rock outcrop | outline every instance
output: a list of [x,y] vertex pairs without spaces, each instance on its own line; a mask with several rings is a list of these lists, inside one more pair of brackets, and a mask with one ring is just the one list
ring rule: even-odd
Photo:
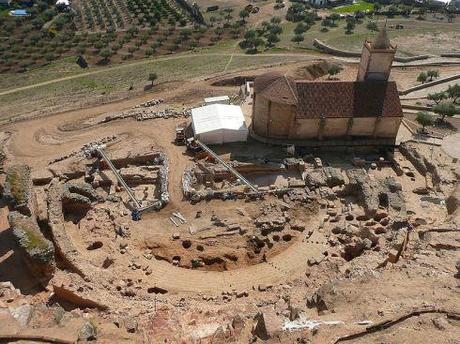
[[48,280],[52,277],[55,270],[54,246],[51,241],[47,240],[41,232],[40,229],[35,220],[20,213],[13,210],[9,215],[8,219],[14,235],[20,247],[24,253],[26,264],[33,275],[42,280]]
[[349,194],[354,195],[362,205],[368,217],[374,217],[376,214],[379,208],[387,208],[400,215],[405,213],[404,199],[401,184],[392,177],[388,177],[382,180],[372,180],[364,169],[352,169],[347,171],[347,175],[349,179],[349,183],[345,187],[342,193],[343,195]]
[[4,191],[4,196],[11,210],[17,211],[27,216],[35,216],[37,209],[37,205],[34,193],[30,167],[26,165],[13,165],[7,169]]
[[90,184],[84,183],[69,183],[64,186],[64,189],[62,195],[62,205],[65,212],[85,212],[92,208],[92,201],[102,201],[102,199],[98,193],[94,190]]
[[256,324],[252,332],[254,335],[263,340],[267,340],[274,337],[282,332],[283,321],[274,314],[270,313],[258,313],[255,317]]

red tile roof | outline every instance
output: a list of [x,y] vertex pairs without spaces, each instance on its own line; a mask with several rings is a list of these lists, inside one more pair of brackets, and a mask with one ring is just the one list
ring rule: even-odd
[[296,82],[292,78],[282,74],[274,72],[276,73],[268,73],[257,77],[254,82],[254,88],[255,92],[274,102],[284,104],[292,105],[296,105],[298,101],[297,97],[296,88]]
[[351,82],[343,81],[296,81],[296,88],[298,96],[297,111],[297,118],[310,118],[333,117],[337,118],[344,117],[402,117],[402,110],[397,89],[395,82],[361,81],[355,81]]

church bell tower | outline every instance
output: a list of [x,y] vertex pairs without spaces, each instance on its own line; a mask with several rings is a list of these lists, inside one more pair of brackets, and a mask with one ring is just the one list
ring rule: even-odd
[[386,27],[383,27],[379,32],[373,42],[366,40],[363,47],[357,78],[358,81],[371,81],[369,80],[387,81],[389,77],[394,56],[396,52],[396,46],[391,45],[386,31]]

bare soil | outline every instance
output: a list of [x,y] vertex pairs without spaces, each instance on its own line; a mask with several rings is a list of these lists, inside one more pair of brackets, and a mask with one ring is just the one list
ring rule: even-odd
[[[120,188],[94,187],[100,194],[120,197],[121,201],[108,201],[95,205],[83,216],[67,213],[64,224],[65,232],[89,270],[84,277],[61,265],[49,290],[35,288],[20,260],[12,263],[9,259],[16,254],[8,230],[5,206],[0,211],[0,260],[0,280],[12,282],[25,296],[2,284],[0,296],[0,334],[17,338],[31,332],[75,343],[84,323],[89,321],[97,327],[97,340],[101,342],[152,343],[162,342],[243,343],[254,341],[320,343],[377,343],[386,342],[455,343],[460,334],[457,298],[459,248],[458,212],[450,213],[444,204],[458,186],[457,164],[438,147],[432,152],[426,144],[413,143],[416,150],[439,168],[439,183],[422,195],[430,180],[397,150],[393,155],[402,173],[395,166],[365,167],[371,182],[392,178],[400,184],[408,219],[401,226],[397,220],[400,214],[381,208],[378,216],[367,218],[360,199],[351,195],[341,196],[340,187],[316,188],[312,195],[300,187],[301,200],[294,193],[286,197],[271,195],[259,200],[207,200],[195,204],[184,197],[182,190],[183,171],[197,162],[184,148],[173,144],[176,126],[184,122],[184,117],[141,121],[130,118],[101,123],[100,118],[124,111],[153,98],[151,94],[114,103],[6,125],[1,128],[13,134],[4,144],[8,164],[21,163],[31,165],[34,179],[61,177],[61,181],[83,181],[81,173],[91,161],[74,154],[85,144],[116,135],[117,139],[105,148],[109,156],[128,159],[147,152],[160,151],[169,156],[169,203],[160,211],[143,214],[141,221],[132,221],[127,196]],[[165,103],[156,107],[186,108],[202,103],[202,95],[237,94],[236,85],[215,86],[215,82],[256,75],[267,70],[253,70],[191,82],[170,84],[170,88],[154,94],[154,98],[165,98]],[[250,140],[243,144],[212,147],[225,159],[247,161],[268,157],[278,162],[289,156],[283,147],[267,146]],[[313,170],[308,154],[321,158],[324,165],[344,172],[353,169],[353,157],[365,157],[368,162],[377,162],[384,152],[312,152],[303,154],[310,174]],[[289,219],[282,229],[263,235],[256,221],[265,215]],[[82,298],[52,295],[59,285],[107,306],[105,310],[84,307]],[[393,77],[400,86],[410,86],[419,69],[393,70]],[[287,183],[296,173],[260,176],[247,175],[260,185],[265,180]],[[155,195],[155,186],[142,184],[132,187],[137,195]],[[344,64],[345,70],[337,77],[350,80],[356,72],[356,66]],[[169,219],[178,210],[188,221],[176,227]],[[298,75],[301,63],[275,69]],[[49,183],[37,183],[37,195],[49,192]],[[257,312],[265,316],[265,326],[257,325]],[[225,229],[235,224],[246,231],[231,232]],[[23,305],[31,305],[34,310],[29,316]],[[295,221],[305,226],[303,230],[294,229]],[[22,328],[17,324],[24,318],[28,319]],[[370,325],[386,323],[372,331]],[[73,156],[54,163],[50,162],[69,155]],[[141,167],[155,165],[143,160]],[[46,209],[46,202],[40,197],[40,205]],[[196,266],[194,259],[205,263]]]

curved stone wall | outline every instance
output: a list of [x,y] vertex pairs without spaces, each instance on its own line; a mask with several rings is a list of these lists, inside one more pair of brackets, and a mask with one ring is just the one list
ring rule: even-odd
[[[349,57],[354,57],[361,58],[361,52],[355,52],[344,50],[339,49],[326,44],[320,40],[314,39],[313,45],[320,50],[332,55],[336,56]],[[420,60],[426,59],[430,57],[430,55],[416,55],[418,56],[406,57],[395,57],[394,59],[395,61],[405,63]]]

